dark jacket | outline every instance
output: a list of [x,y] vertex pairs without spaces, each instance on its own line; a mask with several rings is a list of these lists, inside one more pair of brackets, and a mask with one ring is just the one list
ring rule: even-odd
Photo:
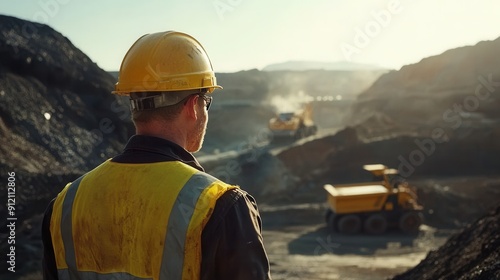
[[[202,250],[201,279],[205,280],[212,279],[271,279],[268,259],[264,247],[261,233],[262,225],[256,202],[253,197],[240,189],[234,189],[225,193],[217,202],[214,210],[202,233]],[[112,161],[123,163],[147,163],[167,161],[180,161],[199,170],[204,171],[193,155],[174,143],[167,140],[149,136],[137,135],[131,138],[125,147],[124,152],[113,158]],[[50,231],[50,219],[52,214],[53,200],[46,210],[42,226],[42,238],[44,247],[43,266],[44,279],[58,279]]]

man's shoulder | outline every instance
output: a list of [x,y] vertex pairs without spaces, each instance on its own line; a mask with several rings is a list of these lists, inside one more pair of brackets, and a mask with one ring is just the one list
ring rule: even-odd
[[255,203],[255,199],[248,193],[244,190],[239,187],[235,187],[237,188],[232,188],[228,190],[217,200],[217,204],[224,204],[228,206],[232,205],[236,203],[241,200],[248,200]]
[[252,196],[245,191],[240,188],[234,188],[226,191],[217,201],[212,216],[215,219],[222,219],[226,217],[229,212],[234,211],[238,212],[242,209],[246,209],[251,208],[256,209],[257,207],[255,200]]
[[239,224],[243,221],[251,219],[257,219],[256,221],[248,224],[260,223],[257,221],[259,217],[257,205],[253,197],[245,191],[240,188],[234,188],[226,191],[217,201],[210,218],[204,229],[204,236],[207,237],[219,235],[221,229],[227,228],[227,225],[232,225]]

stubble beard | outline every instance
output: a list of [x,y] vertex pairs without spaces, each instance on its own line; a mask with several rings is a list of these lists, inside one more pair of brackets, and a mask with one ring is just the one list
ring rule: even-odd
[[204,136],[205,136],[208,119],[208,115],[204,112],[203,117],[198,118],[197,122],[189,138],[188,137],[189,140],[188,151],[193,153],[199,151],[201,148],[204,141]]

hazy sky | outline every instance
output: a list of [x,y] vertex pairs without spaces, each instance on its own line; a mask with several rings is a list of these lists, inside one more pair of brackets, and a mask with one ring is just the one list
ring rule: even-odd
[[191,34],[201,42],[207,51],[217,72],[231,72],[256,68],[260,69],[269,64],[293,60],[305,60],[329,62],[349,60],[355,62],[373,64],[398,69],[404,65],[418,62],[425,57],[439,54],[446,50],[466,45],[473,45],[482,40],[493,40],[500,37],[500,0],[490,0],[342,0],[158,0],[131,1],[123,0],[87,1],[77,0],[0,0],[0,13],[47,24],[63,34],[102,68],[106,70],[118,70],[123,56],[134,41],[143,34],[168,30],[176,30]]

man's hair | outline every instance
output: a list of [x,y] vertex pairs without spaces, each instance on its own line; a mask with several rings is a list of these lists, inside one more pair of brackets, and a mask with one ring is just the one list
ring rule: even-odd
[[180,113],[184,104],[182,103],[169,106],[163,107],[147,110],[142,110],[140,111],[132,109],[132,120],[134,124],[150,122],[155,119],[159,120],[170,121],[174,120]]
[[203,93],[207,92],[206,88],[201,90],[170,92],[143,92],[131,93],[130,96],[131,99],[140,99],[157,96],[162,94],[166,95],[167,99],[171,99],[170,101],[172,105],[165,106],[157,108],[144,110],[139,110],[136,108],[131,109],[132,116],[132,120],[136,125],[138,124],[151,122],[152,120],[167,121],[172,121],[176,119],[180,114],[185,103],[181,101],[186,100],[187,96],[188,97],[194,94]]

